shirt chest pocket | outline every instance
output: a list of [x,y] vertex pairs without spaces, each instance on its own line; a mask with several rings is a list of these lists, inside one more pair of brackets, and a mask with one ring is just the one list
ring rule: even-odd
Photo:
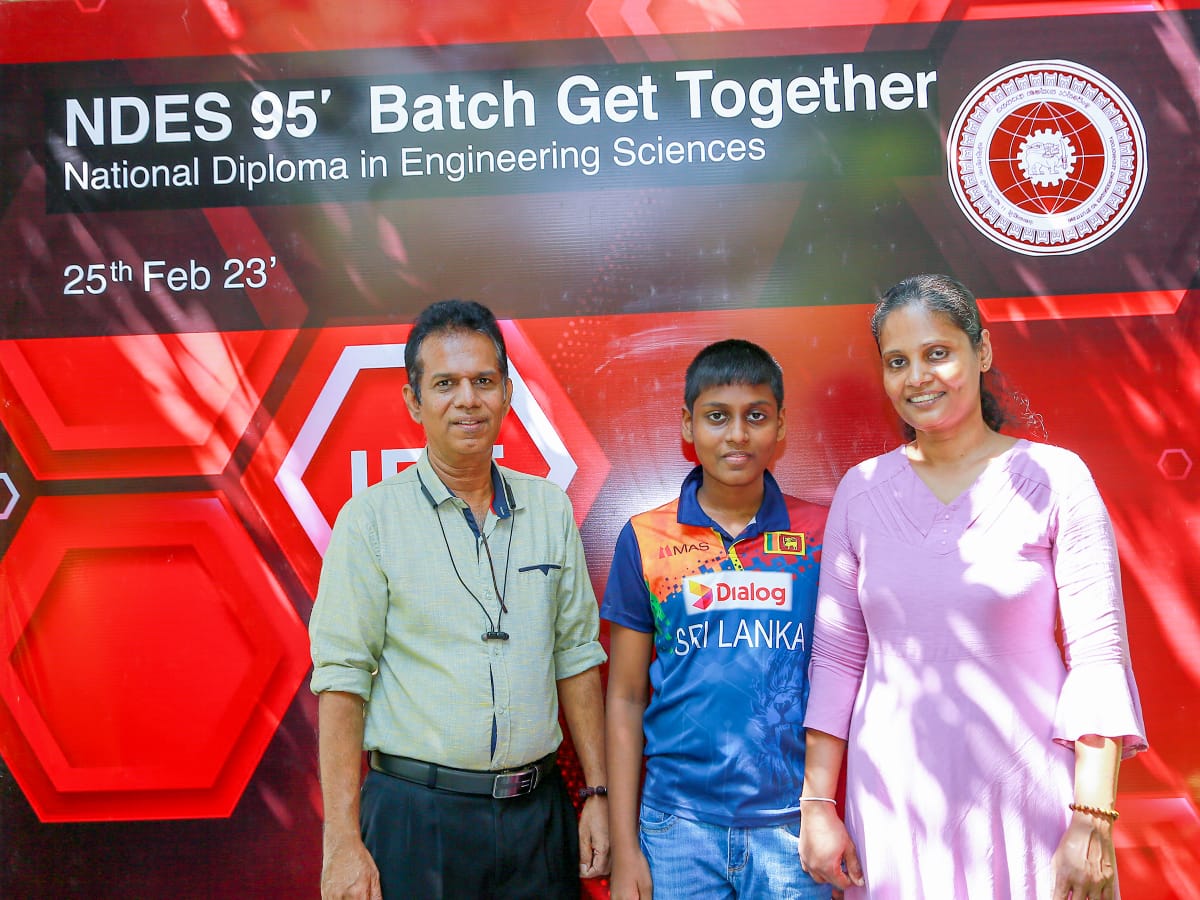
[[562,564],[556,561],[527,560],[516,566],[514,582],[512,586],[518,596],[525,598],[532,605],[550,604],[558,594],[564,571]]

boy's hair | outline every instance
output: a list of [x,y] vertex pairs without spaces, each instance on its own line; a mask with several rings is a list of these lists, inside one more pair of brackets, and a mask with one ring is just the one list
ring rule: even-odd
[[708,345],[699,352],[688,367],[685,379],[685,406],[690,412],[700,394],[707,389],[729,385],[768,385],[779,408],[783,407],[784,390],[782,369],[774,357],[757,344],[741,339],[728,339]]
[[508,363],[505,342],[494,314],[486,307],[476,302],[451,299],[433,303],[420,313],[405,345],[405,364],[409,383],[420,402],[420,384],[423,373],[423,366],[419,356],[420,349],[425,339],[431,335],[455,332],[476,332],[489,339],[495,347],[500,374],[504,378],[508,378]]

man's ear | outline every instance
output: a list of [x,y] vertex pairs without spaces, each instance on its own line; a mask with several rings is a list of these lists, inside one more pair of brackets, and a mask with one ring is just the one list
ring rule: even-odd
[[682,418],[681,421],[681,436],[684,441],[689,444],[693,444],[693,428],[692,413],[685,404],[681,409]]
[[410,416],[416,423],[421,424],[421,413],[420,402],[414,390],[410,384],[406,383],[403,387],[402,392],[403,397]]

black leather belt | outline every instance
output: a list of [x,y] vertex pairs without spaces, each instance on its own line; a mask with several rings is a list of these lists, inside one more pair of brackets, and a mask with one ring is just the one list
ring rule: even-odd
[[498,771],[474,771],[441,766],[374,750],[370,752],[369,760],[372,770],[413,783],[457,793],[489,796],[502,799],[529,794],[542,783],[556,762],[556,753],[552,752],[541,759],[522,767]]

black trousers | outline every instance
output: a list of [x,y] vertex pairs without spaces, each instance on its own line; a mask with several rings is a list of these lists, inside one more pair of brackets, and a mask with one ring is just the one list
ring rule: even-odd
[[361,793],[361,824],[364,842],[379,868],[384,900],[535,900],[578,900],[580,893],[577,817],[557,767],[532,794],[506,799],[452,793],[407,782],[372,770],[368,772]]

